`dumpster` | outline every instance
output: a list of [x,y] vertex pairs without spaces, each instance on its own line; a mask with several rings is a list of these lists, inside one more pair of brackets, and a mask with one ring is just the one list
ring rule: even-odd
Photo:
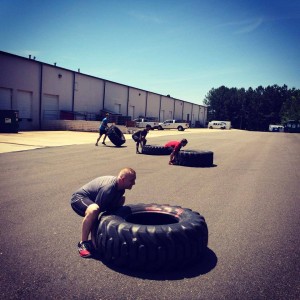
[[0,132],[5,133],[18,133],[19,129],[19,120],[18,115],[19,117],[19,111],[15,110],[0,110]]

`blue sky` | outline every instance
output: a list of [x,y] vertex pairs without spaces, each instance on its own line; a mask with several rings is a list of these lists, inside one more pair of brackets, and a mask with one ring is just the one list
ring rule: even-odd
[[26,57],[30,54],[40,61],[73,70],[79,69],[83,73],[165,95],[169,94],[175,98],[201,104],[210,89],[221,86],[243,88],[272,85],[277,84],[281,86],[285,84],[290,88],[300,88],[300,0],[210,0],[204,1],[198,0],[97,0],[84,0],[80,1],[62,0],[0,0],[0,50]]

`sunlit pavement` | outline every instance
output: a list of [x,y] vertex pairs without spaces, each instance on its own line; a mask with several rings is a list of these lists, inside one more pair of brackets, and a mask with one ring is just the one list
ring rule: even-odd
[[[95,143],[98,136],[98,132],[88,132],[66,131],[23,131],[25,132],[13,133],[0,133],[0,153],[5,153],[9,152],[22,151],[48,147],[53,147],[70,145],[91,144]],[[211,130],[204,128],[192,128],[184,131],[170,130],[166,130],[160,131],[156,130],[150,131],[146,138],[150,141],[152,137],[175,135],[185,135],[186,133],[191,134],[215,133],[221,130]],[[127,140],[131,140],[131,134],[124,134],[126,139]],[[231,132],[226,130],[225,132]]]

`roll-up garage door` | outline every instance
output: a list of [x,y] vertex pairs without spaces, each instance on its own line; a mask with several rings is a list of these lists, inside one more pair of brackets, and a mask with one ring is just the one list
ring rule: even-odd
[[11,110],[12,108],[12,91],[11,89],[3,88],[0,87],[0,110]]
[[32,117],[32,92],[24,91],[20,91],[20,89],[17,93],[17,108],[19,111],[19,118],[24,119],[31,119]]
[[59,118],[59,96],[57,95],[44,94],[43,97],[43,119],[46,120],[58,120]]

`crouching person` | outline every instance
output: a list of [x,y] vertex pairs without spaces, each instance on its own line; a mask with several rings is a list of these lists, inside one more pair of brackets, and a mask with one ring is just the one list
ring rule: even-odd
[[[125,201],[124,193],[126,189],[131,189],[135,185],[136,173],[132,168],[123,168],[116,177],[114,176],[104,176],[96,178],[83,186],[72,195],[71,202],[71,206],[77,214],[83,217],[82,226],[81,239],[78,245],[78,249],[80,256],[85,258],[91,256],[96,246],[95,244],[94,237],[98,217],[100,213],[105,211],[112,212],[124,205]],[[91,235],[91,240],[89,240],[89,235]]]
[[181,148],[186,146],[188,142],[186,139],[182,139],[181,141],[170,141],[164,145],[166,146],[164,147],[170,147],[174,149],[170,155],[169,165],[175,165],[177,162],[177,158],[178,154],[181,149]]
[[147,124],[145,129],[140,130],[136,132],[132,135],[133,140],[136,142],[136,154],[140,154],[139,147],[141,144],[141,149],[145,146],[147,142],[146,137],[149,132],[151,129],[151,125]]

